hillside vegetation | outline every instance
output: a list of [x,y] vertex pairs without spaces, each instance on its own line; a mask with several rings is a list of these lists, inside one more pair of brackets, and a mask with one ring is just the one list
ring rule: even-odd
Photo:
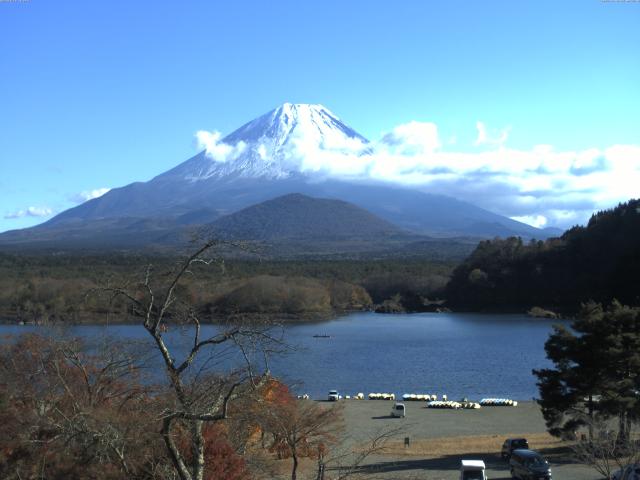
[[625,304],[640,305],[640,200],[631,200],[612,209],[595,213],[585,227],[573,227],[559,238],[525,243],[519,238],[498,239],[482,241],[468,258],[455,269],[445,294],[449,304],[456,307],[476,310],[513,309],[527,309],[533,306],[572,311],[588,300],[608,303],[614,298]]
[[[404,308],[411,310],[421,309],[421,301],[439,296],[448,279],[455,264],[420,258],[416,259],[267,261],[233,259],[223,264],[199,265],[193,275],[185,278],[183,289],[195,306],[213,321],[218,317],[236,314],[260,314],[294,316],[302,318],[328,316],[346,311],[368,309],[392,297],[398,297],[405,303]],[[172,271],[177,263],[177,257],[150,257],[130,255],[106,255],[84,256],[70,255],[46,256],[0,255],[0,319],[12,322],[44,323],[49,322],[80,322],[131,321],[126,306],[118,302],[109,302],[99,295],[86,295],[99,287],[131,284],[142,280],[149,265],[159,274]]]
[[257,204],[221,218],[212,224],[212,228],[222,236],[246,240],[268,240],[330,238],[359,238],[382,235],[403,234],[401,229],[361,208],[340,200],[312,198],[301,194],[290,194]]
[[247,279],[238,287],[221,296],[217,302],[213,305],[214,311],[225,314],[242,313],[307,315],[320,315],[338,311],[360,310],[370,308],[373,304],[371,298],[364,288],[350,283],[338,281],[323,282],[314,278],[261,275]]

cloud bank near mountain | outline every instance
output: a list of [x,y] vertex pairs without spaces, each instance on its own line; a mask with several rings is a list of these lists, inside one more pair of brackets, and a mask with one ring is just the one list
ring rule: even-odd
[[[490,129],[484,122],[476,122],[477,137],[474,143],[465,148],[441,140],[436,123],[412,121],[394,128],[373,142],[366,142],[356,138],[333,140],[300,135],[287,145],[286,156],[299,172],[353,180],[375,180],[413,186],[432,193],[444,194],[475,203],[485,208],[538,227],[554,226],[564,228],[586,221],[592,212],[640,195],[640,145],[615,145],[605,148],[592,148],[584,150],[558,150],[550,145],[537,145],[528,150],[507,147],[510,126],[499,130]],[[199,144],[214,162],[227,162],[237,158],[249,148],[255,149],[266,162],[270,149],[261,144],[249,145],[242,142],[232,145],[222,144],[220,133],[199,131],[197,135]]]
[[241,141],[232,146],[221,141],[222,137],[221,133],[216,131],[210,132],[201,130],[196,133],[196,139],[199,148],[206,150],[208,155],[217,162],[225,163],[235,159],[244,152],[246,148],[246,144]]
[[86,190],[75,194],[70,197],[70,200],[76,203],[83,203],[89,200],[101,197],[112,189],[104,187],[100,188],[90,190]]
[[49,216],[53,214],[53,210],[48,207],[39,207],[29,206],[29,207],[5,214],[4,217],[6,219],[17,219],[27,217],[36,217],[40,218]]

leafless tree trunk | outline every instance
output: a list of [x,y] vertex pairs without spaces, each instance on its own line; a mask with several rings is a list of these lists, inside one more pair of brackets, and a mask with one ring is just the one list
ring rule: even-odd
[[[405,431],[403,426],[381,429],[370,437],[361,440],[342,438],[342,451],[337,450],[324,460],[323,471],[329,471],[336,472],[335,480],[342,480],[358,478],[372,478],[372,469],[367,467],[366,462],[372,457],[383,452],[388,442],[402,435]],[[357,443],[355,447],[348,445],[353,442]]]
[[[174,405],[166,408],[162,415],[162,425],[161,432],[169,457],[181,480],[203,480],[206,466],[203,427],[205,423],[222,421],[228,417],[230,403],[242,396],[249,395],[257,388],[265,384],[269,377],[269,372],[265,353],[265,372],[261,375],[254,374],[247,345],[277,342],[265,329],[237,326],[233,326],[209,336],[202,336],[202,322],[194,306],[179,300],[177,293],[180,283],[196,264],[210,265],[216,258],[205,258],[206,253],[222,243],[212,239],[181,263],[164,287],[158,288],[152,274],[152,267],[148,267],[143,282],[131,287],[105,288],[100,290],[110,293],[113,299],[123,297],[129,301],[135,315],[142,318],[142,325],[148,333],[161,356],[174,401]],[[195,360],[227,346],[235,346],[245,359],[245,367],[223,376],[208,377],[200,371],[203,367]],[[174,324],[178,322],[190,329],[191,345],[185,357],[179,361],[165,338],[169,319]],[[176,440],[176,429],[178,425],[185,426],[180,431],[188,435],[191,448],[190,456],[181,449]]]
[[295,449],[292,452],[292,461],[293,459],[292,471],[291,480],[296,480],[297,479],[298,459]]

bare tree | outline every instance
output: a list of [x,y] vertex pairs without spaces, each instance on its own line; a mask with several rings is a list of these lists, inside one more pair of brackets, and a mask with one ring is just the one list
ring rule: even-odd
[[[152,339],[155,347],[161,356],[169,386],[171,402],[163,411],[161,417],[161,433],[167,452],[180,480],[204,480],[206,463],[203,428],[206,423],[220,422],[228,417],[230,404],[239,398],[250,395],[270,378],[267,360],[269,348],[279,341],[269,335],[267,329],[238,325],[215,329],[212,334],[204,335],[200,314],[192,304],[180,298],[180,287],[186,276],[193,273],[192,269],[198,265],[209,265],[220,259],[207,255],[217,247],[229,243],[211,239],[185,260],[159,285],[151,266],[147,268],[142,282],[124,287],[108,287],[100,290],[110,294],[112,299],[125,297],[130,304],[133,314],[141,318],[143,326]],[[238,352],[243,361],[241,366],[221,372],[212,372],[211,363],[215,355],[227,355],[230,348]],[[190,345],[183,356],[167,339],[167,332],[177,323],[190,337]],[[255,372],[253,362],[256,349],[262,351],[264,364],[261,375]]]
[[626,427],[624,436],[613,428],[612,422],[596,418],[586,426],[592,434],[592,438],[583,438],[577,441],[571,448],[577,461],[591,467],[607,479],[611,478],[613,471],[621,468],[626,465],[640,462],[640,447],[629,426]]
[[398,426],[380,429],[369,437],[364,439],[359,439],[342,438],[340,444],[340,448],[335,449],[330,456],[319,458],[319,460],[317,480],[325,480],[324,473],[327,470],[336,473],[335,480],[342,480],[359,478],[364,477],[371,479],[375,470],[365,464],[373,456],[383,453],[389,441],[401,435],[405,430],[405,426]]
[[296,480],[300,457],[320,455],[326,450],[328,446],[336,441],[343,429],[342,422],[342,411],[339,405],[335,405],[329,408],[320,407],[317,403],[305,400],[301,401],[293,398],[278,402],[274,402],[260,413],[260,419],[263,430],[272,434],[274,439],[272,447],[280,457],[290,456],[292,460],[291,480]]

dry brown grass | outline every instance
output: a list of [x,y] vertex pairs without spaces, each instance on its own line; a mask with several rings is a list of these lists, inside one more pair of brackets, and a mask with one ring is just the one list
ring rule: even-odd
[[567,443],[559,440],[546,433],[533,433],[525,434],[520,433],[516,434],[466,436],[411,440],[410,447],[404,447],[403,441],[392,441],[385,447],[384,454],[398,456],[441,457],[451,455],[461,455],[473,453],[480,454],[499,454],[502,444],[506,438],[518,438],[523,437],[527,439],[531,448],[535,450],[551,449],[566,446]]

